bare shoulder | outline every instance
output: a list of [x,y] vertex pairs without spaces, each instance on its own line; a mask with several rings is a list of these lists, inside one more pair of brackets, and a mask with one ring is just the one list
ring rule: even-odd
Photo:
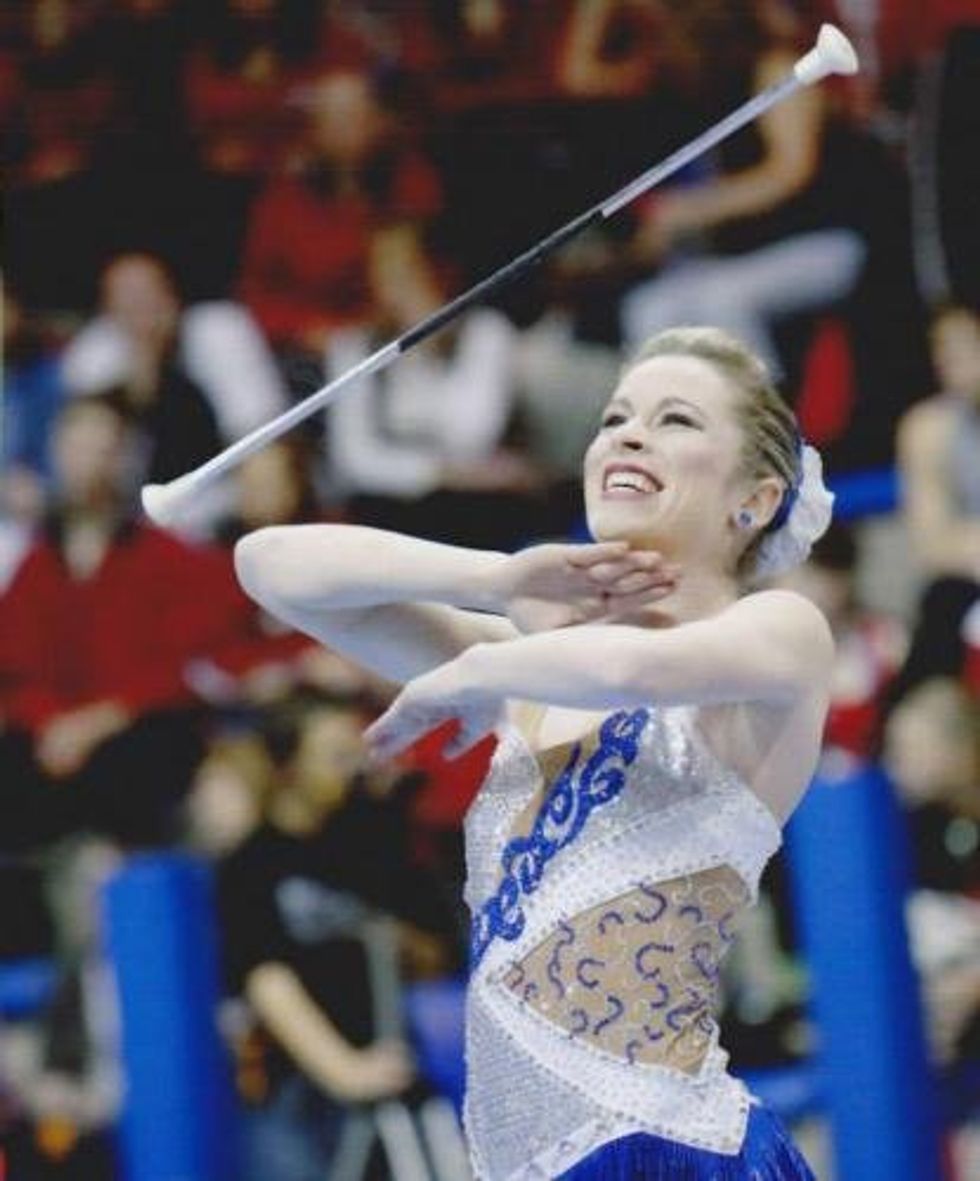
[[806,789],[819,758],[829,696],[835,644],[826,618],[808,598],[793,591],[775,588],[746,595],[727,611],[765,654],[766,661],[778,665],[783,682],[793,687],[780,701],[742,701],[702,711],[701,724],[721,761],[737,770],[781,823],[788,818]]
[[835,644],[827,619],[811,600],[796,591],[780,588],[770,588],[745,595],[725,612],[741,624],[751,628],[758,642],[772,644],[780,651],[803,660],[813,673],[826,672],[828,679],[835,653]]
[[944,443],[954,423],[954,416],[949,401],[944,397],[938,395],[921,400],[906,411],[899,422],[898,437],[900,452],[907,455],[929,453]]

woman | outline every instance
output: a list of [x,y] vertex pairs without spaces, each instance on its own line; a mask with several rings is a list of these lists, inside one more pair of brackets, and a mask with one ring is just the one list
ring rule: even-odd
[[[859,213],[868,207],[853,179],[864,161],[857,136],[828,105],[824,91],[809,86],[764,114],[753,126],[718,147],[711,174],[697,182],[658,191],[644,206],[633,248],[642,267],[666,263],[657,274],[638,283],[622,300],[621,323],[624,339],[631,348],[667,325],[704,318],[736,333],[774,367],[781,359],[773,331],[782,320],[827,309],[845,299],[856,285],[867,253]],[[664,6],[669,59],[664,65],[674,76],[682,96],[686,92],[708,102],[703,117],[710,121],[791,72],[808,39],[786,5],[746,0],[723,4],[688,0]]]
[[238,543],[239,574],[246,588],[275,612],[384,674],[409,683],[368,734],[378,755],[390,755],[450,715],[461,720],[453,749],[463,750],[506,720],[490,774],[467,818],[468,898],[473,914],[473,970],[469,995],[467,1127],[477,1175],[487,1179],[710,1178],[799,1181],[812,1175],[777,1123],[725,1070],[712,1011],[720,962],[736,915],[754,897],[759,875],[815,767],[826,708],[833,649],[826,621],[808,601],[786,590],[742,594],[742,582],[752,571],[784,569],[803,558],[831,515],[815,452],[800,446],[794,422],[758,360],[733,339],[714,329],[675,329],[653,338],[626,369],[585,458],[585,497],[595,546],[543,546],[511,556],[477,553],[374,532],[321,526],[260,532]]

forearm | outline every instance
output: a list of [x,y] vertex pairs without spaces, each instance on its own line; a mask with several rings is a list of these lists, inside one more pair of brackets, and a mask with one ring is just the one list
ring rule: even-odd
[[692,189],[683,195],[684,219],[694,229],[708,230],[729,222],[766,213],[787,200],[803,187],[809,177],[807,170],[784,170],[762,165],[736,174],[722,177],[702,189]]
[[276,1040],[308,1077],[326,1090],[333,1092],[339,1090],[353,1049],[327,1016],[313,1001],[292,969],[281,963],[266,963],[253,970],[248,979],[247,988],[248,999],[257,1015]]
[[467,677],[494,696],[504,699],[517,698],[573,708],[604,709],[650,704],[652,685],[640,670],[651,637],[636,627],[595,625],[572,627],[543,632],[496,644],[480,644],[466,651],[459,659],[466,664]]
[[574,708],[593,709],[625,708],[653,704],[708,704],[751,700],[784,703],[796,696],[802,684],[821,684],[833,661],[833,646],[825,620],[806,602],[779,592],[767,592],[734,605],[718,616],[658,629],[621,625],[590,625],[570,627],[471,648],[458,658],[466,665],[464,681],[497,698],[518,698]]
[[253,597],[275,609],[276,603],[291,603],[326,609],[368,608],[392,603],[429,602],[493,612],[501,608],[493,577],[506,555],[451,546],[375,529],[351,525],[302,525],[267,528],[244,537],[235,550],[236,569],[241,583]]

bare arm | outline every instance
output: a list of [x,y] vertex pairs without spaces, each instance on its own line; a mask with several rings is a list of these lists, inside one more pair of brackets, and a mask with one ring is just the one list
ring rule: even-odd
[[507,620],[478,612],[496,608],[489,590],[489,571],[505,559],[503,555],[446,546],[379,530],[343,525],[305,525],[267,528],[244,537],[235,548],[236,571],[244,589],[272,613],[383,677],[402,682],[454,657],[473,644],[515,637],[518,631]]
[[307,525],[264,529],[243,538],[234,551],[238,577],[246,591],[272,613],[383,677],[404,682],[452,659],[475,644],[500,642],[518,636],[517,626],[502,615],[510,613],[523,630],[561,626],[603,614],[609,601],[615,600],[621,608],[663,595],[673,576],[654,553],[630,552],[621,542],[587,546],[545,545],[509,555],[453,547],[375,529],[344,525]]
[[356,1101],[385,1097],[404,1089],[411,1080],[412,1071],[405,1051],[396,1044],[374,1046],[368,1050],[357,1050],[342,1036],[328,1016],[313,1000],[293,970],[285,964],[270,962],[254,968],[247,979],[246,993],[252,1007],[265,1026],[307,1076],[325,1091],[343,1100]]
[[[805,87],[784,102],[773,107],[759,118],[759,130],[763,143],[763,156],[756,164],[713,181],[700,187],[666,192],[652,207],[652,219],[641,233],[640,247],[649,236],[655,245],[661,237],[708,229],[727,222],[768,212],[801,191],[812,179],[818,162],[822,119],[822,100],[818,87]],[[762,59],[755,78],[760,89],[776,81],[792,68],[793,58],[781,53],[773,53]]]
[[909,411],[901,421],[898,437],[898,454],[903,486],[904,514],[915,555],[929,576],[953,574],[975,579],[980,577],[980,521],[962,517],[957,512],[950,492],[947,461],[953,418],[944,407],[933,401],[927,401]]
[[602,710],[662,704],[718,705],[727,703],[766,706],[771,717],[796,715],[799,734],[807,734],[810,747],[818,740],[827,701],[834,651],[829,625],[812,603],[791,591],[775,590],[751,595],[710,618],[661,630],[619,625],[574,627],[472,648],[458,659],[413,681],[366,734],[377,755],[386,756],[413,743],[420,735],[449,717],[460,718],[460,733],[450,746],[450,754],[465,749],[496,727],[504,700],[515,698],[578,709]]
[[[649,6],[629,0],[576,0],[559,54],[558,67],[559,82],[571,95],[597,97],[601,96],[622,97],[641,95],[654,73],[657,50],[656,29]],[[604,56],[603,49],[611,24],[624,13],[631,18],[635,40],[627,54],[613,61]]]
[[773,590],[750,595],[711,618],[664,629],[647,629],[630,626],[585,626],[523,637],[490,649],[475,649],[464,658],[473,678],[490,694],[587,709],[690,703],[707,705],[751,701],[787,707],[802,695],[826,694],[834,648],[828,625],[817,609],[807,600],[791,591]]

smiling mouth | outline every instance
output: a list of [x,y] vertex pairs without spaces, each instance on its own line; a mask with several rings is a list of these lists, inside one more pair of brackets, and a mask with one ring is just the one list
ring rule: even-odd
[[606,471],[603,481],[602,490],[604,496],[625,497],[647,496],[662,490],[662,484],[648,472],[635,467],[613,466]]

